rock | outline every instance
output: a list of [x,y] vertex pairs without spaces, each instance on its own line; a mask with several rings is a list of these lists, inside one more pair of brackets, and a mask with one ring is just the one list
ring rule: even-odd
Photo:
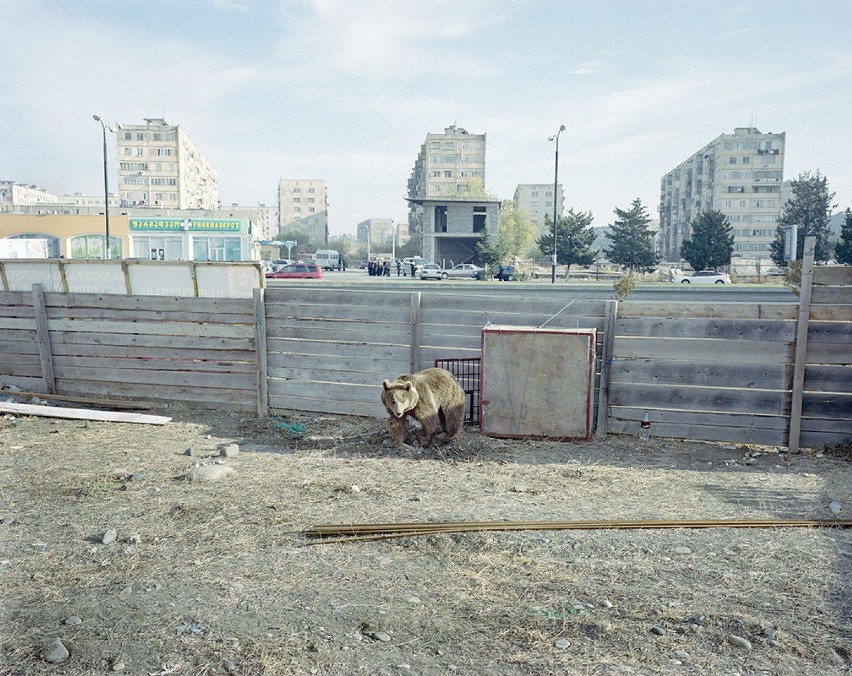
[[736,647],[741,648],[747,650],[751,650],[751,643],[746,639],[739,636],[732,634],[728,634],[727,639],[728,643]]
[[612,602],[606,599],[604,599],[601,603],[602,606],[606,608],[612,608],[613,606]]
[[192,481],[216,481],[234,473],[234,469],[226,465],[203,465],[192,469],[186,474],[186,479]]
[[226,446],[220,450],[220,456],[230,458],[239,455],[239,445],[233,443]]
[[186,449],[185,448],[184,454],[185,456],[189,456],[191,457],[195,455],[195,454],[194,450],[190,447]]
[[687,651],[683,650],[676,650],[675,653],[676,657],[682,660],[684,659],[688,659],[689,658],[689,654]]
[[75,615],[71,615],[64,620],[64,624],[69,625],[78,625],[82,623],[82,619]]
[[842,509],[842,504],[837,501],[831,501],[828,506],[833,515],[836,517],[839,515]]
[[674,548],[674,553],[684,555],[693,553],[689,547],[683,546],[679,546]]
[[388,642],[392,639],[389,634],[383,631],[379,631],[370,633],[370,637],[377,641],[384,642]]
[[116,541],[117,537],[117,531],[113,528],[108,528],[104,533],[101,540],[102,544],[110,544]]
[[128,481],[133,482],[143,480],[149,477],[151,473],[147,469],[142,471],[133,473],[129,476]]
[[565,650],[570,646],[570,642],[565,639],[559,639],[554,643],[554,647],[560,650]]
[[224,670],[230,673],[236,671],[237,667],[236,663],[231,660],[223,660],[222,666]]
[[60,663],[69,657],[69,652],[63,643],[58,639],[54,638],[47,643],[42,656],[45,661],[51,663]]
[[126,667],[125,663],[121,661],[116,661],[118,662],[114,662],[111,668],[112,672],[119,672],[124,671]]
[[660,636],[665,635],[666,631],[664,629],[656,625],[651,627],[650,632],[651,633]]
[[774,638],[776,633],[775,629],[773,627],[767,626],[762,629],[762,635],[768,638]]

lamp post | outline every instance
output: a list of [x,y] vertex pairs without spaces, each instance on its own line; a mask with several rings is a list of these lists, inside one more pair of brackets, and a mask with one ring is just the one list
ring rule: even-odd
[[554,204],[553,231],[553,245],[552,264],[551,281],[554,285],[556,278],[557,256],[557,197],[559,154],[559,136],[566,128],[563,123],[556,134],[547,140],[555,140],[555,171],[553,196]]
[[113,131],[110,127],[103,122],[99,115],[94,114],[93,119],[101,124],[103,135],[103,150],[104,172],[105,215],[105,249],[104,258],[108,259],[111,257],[110,252],[109,208],[108,185],[108,163],[107,142],[106,133],[107,129]]

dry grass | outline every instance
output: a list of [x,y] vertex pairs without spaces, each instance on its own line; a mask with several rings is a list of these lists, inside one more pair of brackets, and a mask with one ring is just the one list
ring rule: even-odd
[[[0,424],[0,581],[0,674],[101,674],[117,665],[134,674],[401,674],[841,674],[850,671],[852,536],[848,529],[587,531],[472,533],[308,546],[300,531],[315,524],[407,521],[713,518],[827,518],[831,499],[852,510],[852,472],[847,455],[783,456],[767,450],[750,465],[743,463],[750,449],[655,439],[645,446],[626,436],[577,444],[492,440],[467,429],[451,446],[424,451],[391,449],[380,421],[295,415],[268,422],[243,416],[178,410],[166,427],[24,418]],[[214,461],[222,444],[239,443],[231,477],[208,483],[183,480],[191,461]],[[64,663],[50,666],[41,659],[43,644],[59,637],[72,653]],[[300,422],[309,432],[300,438],[274,422]],[[751,641],[749,652],[727,643],[729,633]],[[115,544],[100,543],[107,528],[118,530]],[[71,614],[82,618],[80,625],[63,624]]]

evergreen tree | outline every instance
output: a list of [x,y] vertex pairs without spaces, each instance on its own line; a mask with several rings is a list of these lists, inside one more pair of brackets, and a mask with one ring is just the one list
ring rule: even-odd
[[[593,216],[591,212],[576,212],[572,207],[565,216],[557,216],[556,243],[557,263],[567,266],[566,278],[570,272],[571,265],[588,266],[594,263],[597,251],[590,249],[595,239],[595,234],[592,226]],[[553,251],[553,220],[546,214],[545,219],[545,232],[536,242],[542,255],[552,259]]]
[[501,244],[498,237],[492,237],[487,226],[482,227],[480,240],[476,243],[476,247],[479,259],[483,266],[487,268],[496,266],[500,264],[507,254],[505,246]]
[[611,241],[611,247],[605,250],[605,254],[610,261],[627,268],[630,273],[636,271],[649,272],[654,270],[660,259],[654,249],[654,235],[648,227],[651,221],[646,209],[638,198],[633,201],[629,210],[623,210],[616,207],[614,211],[617,217],[614,223],[610,225],[610,231],[604,235]]
[[841,227],[840,239],[835,245],[835,258],[837,262],[846,265],[852,265],[852,211],[847,207],[845,214],[845,220]]
[[829,216],[834,205],[832,203],[835,193],[829,193],[827,179],[818,171],[813,175],[807,171],[801,173],[798,178],[791,181],[793,197],[785,203],[779,220],[775,239],[770,244],[770,254],[773,261],[780,267],[784,267],[788,264],[784,259],[784,229],[789,226],[797,226],[797,244],[796,259],[801,260],[803,256],[805,236],[812,236],[816,238],[814,260],[819,262],[828,260],[831,254],[831,247],[828,241],[829,233]]
[[683,241],[680,251],[681,257],[687,261],[694,270],[715,269],[730,265],[734,244],[734,238],[731,225],[725,214],[717,210],[702,213],[691,223],[691,239]]

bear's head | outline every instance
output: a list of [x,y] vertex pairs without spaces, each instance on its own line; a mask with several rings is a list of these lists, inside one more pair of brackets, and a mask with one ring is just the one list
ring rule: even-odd
[[386,379],[383,383],[382,401],[389,412],[397,418],[401,418],[409,411],[415,408],[419,400],[419,396],[411,381],[399,381],[391,382]]

